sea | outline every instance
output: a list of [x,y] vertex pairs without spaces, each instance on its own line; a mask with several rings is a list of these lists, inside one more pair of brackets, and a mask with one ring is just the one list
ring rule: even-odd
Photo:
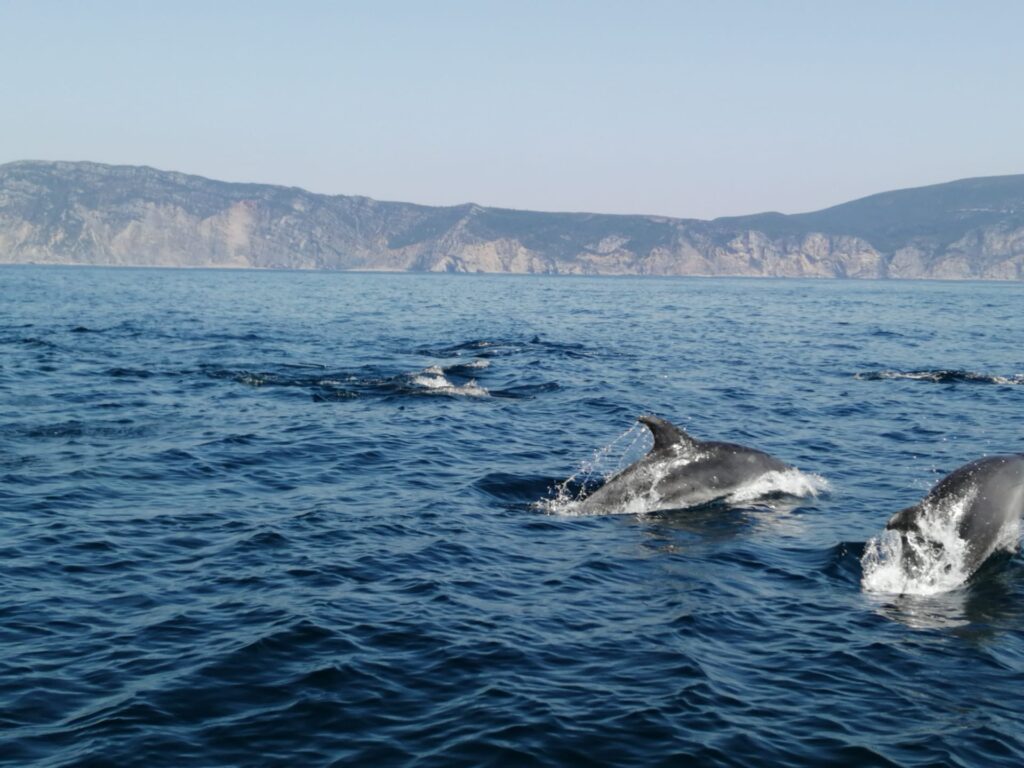
[[[1002,551],[969,578],[894,587],[879,575],[879,540],[889,515],[917,501],[946,473],[980,456],[1024,451],[1024,283],[460,275],[89,268],[27,265],[0,269],[0,764],[16,766],[1019,766],[1024,764],[1024,558]],[[798,468],[804,483],[692,508],[580,514],[576,500],[649,449],[650,437],[636,418],[656,414],[696,436],[757,447]]]

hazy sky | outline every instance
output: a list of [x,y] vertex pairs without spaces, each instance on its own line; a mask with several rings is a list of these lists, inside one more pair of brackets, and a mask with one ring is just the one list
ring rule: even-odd
[[98,2],[0,0],[0,160],[65,159],[149,165],[227,180],[290,184],[318,191],[435,204],[470,202],[508,207],[711,217],[769,210],[808,211],[879,191],[974,176],[1024,172],[1024,2],[828,2],[642,2],[561,1],[277,2]]

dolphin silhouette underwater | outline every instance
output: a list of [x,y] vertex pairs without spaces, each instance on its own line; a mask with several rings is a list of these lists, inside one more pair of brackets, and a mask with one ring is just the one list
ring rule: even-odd
[[895,513],[887,522],[886,529],[900,533],[901,544],[901,567],[910,575],[928,563],[943,555],[953,532],[964,547],[961,568],[965,578],[974,573],[994,552],[1005,549],[1012,550],[1018,546],[1019,522],[1024,512],[1024,453],[981,458],[960,467],[939,481],[919,503]]
[[645,414],[637,419],[650,430],[654,439],[654,445],[645,456],[612,477],[603,485],[582,499],[575,508],[578,513],[589,514],[627,511],[639,504],[644,512],[691,507],[726,498],[768,473],[790,471],[795,469],[766,453],[737,444],[698,440],[664,419]]

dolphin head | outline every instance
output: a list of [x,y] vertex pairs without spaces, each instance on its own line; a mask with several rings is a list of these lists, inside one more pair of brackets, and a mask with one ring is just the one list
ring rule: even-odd
[[918,529],[917,519],[919,514],[919,505],[915,505],[906,508],[892,515],[886,525],[886,529],[898,531],[904,534]]

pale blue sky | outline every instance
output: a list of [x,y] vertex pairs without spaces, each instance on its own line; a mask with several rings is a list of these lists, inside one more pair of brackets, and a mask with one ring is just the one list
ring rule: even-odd
[[18,159],[78,159],[156,166],[228,180],[290,184],[318,191],[433,204],[477,203],[509,207],[710,217],[768,210],[811,210],[879,191],[974,176],[1024,172],[1024,2],[932,2],[756,2],[737,0],[713,2],[485,2],[230,2],[100,2],[0,0],[0,162]]

